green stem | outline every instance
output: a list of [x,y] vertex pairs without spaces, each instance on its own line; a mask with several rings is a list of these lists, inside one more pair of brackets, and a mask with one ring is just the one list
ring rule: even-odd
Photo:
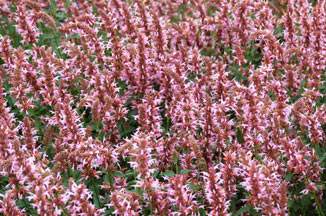
[[73,171],[71,167],[68,162],[67,160],[68,172],[69,177],[72,177],[75,181],[75,176]]
[[256,160],[259,160],[258,155],[258,148],[257,144],[254,144],[255,156]]
[[150,195],[150,193],[148,190],[148,195],[150,202],[150,215],[153,215],[153,208],[152,203],[152,199]]
[[[317,211],[319,216],[325,216],[325,214],[324,214],[319,201],[317,196],[316,195],[315,191],[312,191],[313,196],[316,204],[317,206]],[[304,180],[307,185],[308,183],[308,181],[306,177],[304,177]]]
[[[199,202],[199,198],[198,194],[199,190],[198,186],[199,184],[199,175],[200,171],[199,166],[197,166],[197,170],[196,183],[196,199],[198,204]],[[199,214],[199,210],[198,208],[198,212]]]
[[3,30],[3,34],[6,35],[7,34],[5,28],[4,29],[3,25],[0,26],[1,30],[2,32]]
[[[36,215],[36,211],[35,213],[34,208],[33,210],[31,209],[29,204],[26,200],[24,196],[22,199],[22,200],[26,208],[29,213],[32,213],[32,215]],[[21,190],[20,191],[20,186],[18,185],[16,185],[17,190],[20,192]]]
[[54,39],[54,40],[56,47],[56,51],[59,57],[59,58],[63,59],[61,52],[59,48],[59,44],[57,40],[58,35],[57,34],[52,27],[52,32]]
[[114,189],[113,186],[113,180],[111,170],[109,170],[108,174],[110,186],[113,192]]
[[[107,173],[108,177],[111,190],[111,195],[114,190],[113,183],[112,173],[110,169],[106,171],[108,172]],[[106,201],[105,202],[107,203],[109,199],[108,193],[106,193],[106,200],[105,198]]]
[[[133,170],[134,174],[134,179],[136,183],[137,180],[136,170],[135,169]],[[136,187],[136,191],[139,195],[140,193],[140,188],[138,187]]]
[[63,209],[63,212],[62,212],[64,216],[68,216],[69,214],[66,209]]
[[166,130],[166,132],[168,132],[170,124],[170,119],[171,118],[167,117]]
[[28,212],[32,212],[28,203],[27,203],[25,198],[22,199],[24,204],[27,209]]
[[319,201],[317,196],[316,195],[315,191],[313,191],[313,196],[315,200],[317,206],[318,214],[318,215],[323,216],[325,216],[325,214],[324,214]]
[[94,178],[91,178],[91,182],[93,186],[95,195],[96,200],[97,199],[99,207],[100,209],[102,207],[99,197],[99,192],[94,180]]

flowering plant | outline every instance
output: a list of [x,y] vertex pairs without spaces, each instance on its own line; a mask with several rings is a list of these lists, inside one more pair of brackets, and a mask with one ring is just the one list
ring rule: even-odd
[[300,0],[296,1],[238,0],[153,0],[91,0],[0,0],[0,214],[7,215],[239,215],[325,215],[326,209],[326,147],[326,66],[326,1]]

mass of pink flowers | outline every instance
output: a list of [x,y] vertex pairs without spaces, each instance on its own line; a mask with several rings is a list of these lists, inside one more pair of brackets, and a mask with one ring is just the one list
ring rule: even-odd
[[325,215],[326,209],[326,79],[326,2],[302,0],[274,1],[260,0],[39,0],[0,0],[0,214],[8,216],[33,215],[88,215],[119,215],[126,216],[149,215],[210,215],[214,216],[235,215]]

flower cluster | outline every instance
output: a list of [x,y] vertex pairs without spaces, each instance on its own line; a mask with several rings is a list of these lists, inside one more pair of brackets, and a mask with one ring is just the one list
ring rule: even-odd
[[77,0],[14,0],[0,0],[0,214],[9,215],[231,215],[305,215],[309,210],[315,215],[324,216],[326,211],[325,193],[326,91],[326,1],[297,0],[218,0],[152,0],[99,0],[95,1]]

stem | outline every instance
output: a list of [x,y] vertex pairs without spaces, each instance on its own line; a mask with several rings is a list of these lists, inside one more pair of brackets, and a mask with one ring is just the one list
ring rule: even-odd
[[[136,170],[135,169],[133,170],[134,174],[134,179],[136,183],[137,180]],[[140,193],[140,188],[138,187],[136,187],[136,191],[139,195]]]
[[170,120],[168,116],[167,118],[166,128],[166,132],[168,132]]
[[[114,190],[113,185],[113,180],[112,176],[111,169],[109,169],[107,170],[107,174],[109,181],[109,182],[111,189],[110,193],[111,195]],[[105,202],[106,204],[109,200],[108,194],[106,191],[105,196]]]
[[[197,203],[199,203],[199,199],[198,195],[199,189],[198,187],[199,183],[198,184],[199,180],[199,172],[200,170],[198,164],[197,166],[197,170],[196,185],[196,197]],[[199,210],[198,208],[198,212],[199,214]]]
[[69,214],[66,209],[63,209],[63,213],[62,211],[63,215],[68,216]]
[[32,212],[31,211],[30,207],[26,201],[26,199],[24,198],[22,199],[25,206],[26,207],[28,212]]
[[3,26],[3,25],[0,26],[1,28],[1,32],[2,30],[5,35],[6,35],[6,31],[4,27]]
[[[35,213],[34,208],[33,210],[31,209],[29,204],[26,200],[24,196],[22,199],[22,200],[26,208],[29,213],[32,213],[32,215],[36,215],[36,211]],[[20,192],[21,192],[20,187],[19,185],[16,185],[17,190]]]
[[97,199],[99,207],[100,209],[102,207],[99,197],[99,192],[94,180],[94,178],[91,178],[91,182],[93,186],[95,195],[96,200]]
[[153,215],[153,208],[152,203],[152,199],[150,195],[150,193],[148,190],[148,195],[150,202],[150,215]]
[[54,39],[54,41],[56,46],[56,50],[59,58],[62,59],[63,59],[63,58],[61,54],[61,52],[59,48],[59,43],[57,41],[57,35],[53,28],[52,27],[52,32]]
[[[325,214],[324,214],[319,201],[316,195],[315,191],[312,191],[313,196],[315,200],[316,206],[317,204],[317,211],[319,216],[325,216]],[[307,185],[308,183],[308,181],[306,177],[304,177],[304,180]]]
[[317,206],[318,214],[318,215],[323,216],[325,216],[325,214],[324,214],[319,201],[317,196],[316,195],[315,191],[313,191],[313,196],[315,200]]
[[70,167],[69,163],[67,159],[68,173],[69,178],[72,177],[75,181],[75,176],[73,171],[72,170],[71,165]]
[[113,186],[113,180],[111,170],[109,170],[108,174],[110,186],[113,192],[114,189]]
[[258,155],[258,149],[257,144],[254,144],[255,156],[256,160],[259,160]]

